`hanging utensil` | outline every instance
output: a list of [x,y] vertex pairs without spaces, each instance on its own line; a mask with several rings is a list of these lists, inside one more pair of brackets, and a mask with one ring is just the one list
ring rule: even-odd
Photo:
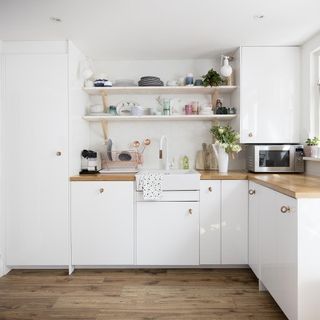
[[151,144],[151,140],[147,138],[147,140],[146,138],[143,142],[143,146],[141,151],[138,152],[143,153],[146,147],[147,146]]
[[112,156],[112,140],[110,139],[108,139],[106,143],[107,151],[107,156],[110,161],[113,161]]
[[138,150],[141,144],[140,142],[136,140],[137,141],[133,141],[132,145],[136,150],[137,153],[138,151]]

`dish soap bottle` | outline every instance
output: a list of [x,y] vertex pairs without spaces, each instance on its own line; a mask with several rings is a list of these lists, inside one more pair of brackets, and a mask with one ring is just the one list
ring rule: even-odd
[[189,158],[185,155],[182,159],[182,169],[187,170],[189,169]]

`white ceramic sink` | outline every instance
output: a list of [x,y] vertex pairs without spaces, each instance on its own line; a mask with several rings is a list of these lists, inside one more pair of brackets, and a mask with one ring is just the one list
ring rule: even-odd
[[171,170],[152,169],[148,170],[140,170],[136,175],[137,182],[139,180],[142,174],[149,173],[159,173],[163,174],[163,190],[200,190],[200,173],[194,170]]

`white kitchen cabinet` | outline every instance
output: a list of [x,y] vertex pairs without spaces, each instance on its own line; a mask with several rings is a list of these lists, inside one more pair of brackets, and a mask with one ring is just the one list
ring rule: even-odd
[[318,298],[320,294],[319,280],[320,276],[320,261],[319,248],[320,244],[319,231],[320,221],[319,214],[320,198],[292,198],[263,186],[259,186],[256,199],[259,213],[259,248],[260,280],[286,315],[291,320],[319,319],[319,305]]
[[221,258],[222,264],[248,264],[248,181],[244,180],[222,180],[221,185]]
[[68,266],[68,113],[68,61],[66,53],[56,54],[14,54],[4,55],[4,71],[3,128],[3,167],[5,188],[4,193],[4,206],[6,217],[6,262],[8,266]]
[[221,181],[217,180],[202,180],[200,184],[200,264],[204,265],[215,264],[221,264],[221,234],[220,230],[221,216]]
[[72,235],[72,265],[132,265],[134,262],[134,200],[134,189],[133,182],[127,181],[113,181],[101,182],[92,181],[88,182],[71,182],[71,213]]
[[299,47],[241,47],[240,81],[240,139],[241,143],[295,143],[299,142],[299,119],[300,97],[300,51]]
[[199,202],[137,202],[137,265],[157,265],[161,266],[172,265],[181,265],[190,266],[199,264]]
[[249,180],[249,205],[248,203],[249,209],[248,237],[249,246],[248,249],[248,259],[250,267],[258,278],[260,278],[260,263],[259,232],[259,220],[260,210],[261,188],[259,185]]
[[298,264],[297,221],[297,200],[267,188],[261,188],[260,207],[261,205],[260,218],[260,254],[261,272],[260,279],[282,309],[289,319],[297,319],[298,276],[298,272],[297,268]]

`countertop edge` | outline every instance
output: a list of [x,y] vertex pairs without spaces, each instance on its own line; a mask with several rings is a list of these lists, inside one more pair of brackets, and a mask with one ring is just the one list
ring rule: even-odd
[[[221,174],[217,171],[209,171],[197,170],[201,175],[199,180],[246,180],[251,181],[268,188],[281,193],[290,197],[297,199],[320,198],[320,177],[308,176],[304,176],[311,179],[319,179],[319,189],[313,185],[309,186],[307,184],[304,188],[294,187],[285,187],[283,182],[279,181],[265,181],[265,175],[261,177],[261,174],[250,173],[241,171],[230,171],[225,174]],[[128,173],[126,174],[102,174],[82,175],[72,176],[69,178],[70,182],[83,182],[96,181],[100,182],[107,181],[135,181],[135,173]]]

